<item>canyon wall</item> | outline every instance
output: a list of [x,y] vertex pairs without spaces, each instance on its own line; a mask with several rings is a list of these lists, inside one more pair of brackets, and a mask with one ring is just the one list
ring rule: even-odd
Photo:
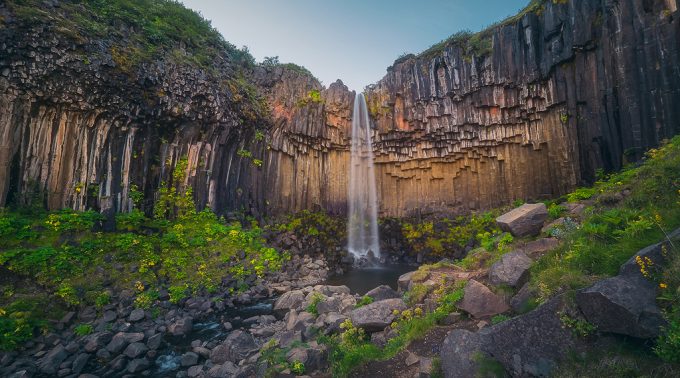
[[[344,213],[346,208],[353,95],[340,81],[325,88],[306,71],[290,65],[240,66],[226,56],[208,70],[164,56],[130,67],[115,49],[126,41],[80,37],[57,23],[25,23],[0,4],[0,206],[11,200],[23,203],[40,202],[47,207],[125,211],[133,206],[130,194],[138,189],[145,196],[140,206],[149,211],[163,186],[192,187],[196,204],[223,213],[239,210],[259,216],[308,209]],[[592,0],[551,2],[483,33],[483,39],[442,44],[419,55],[398,59],[382,80],[365,90],[374,124],[374,144],[381,216],[403,216],[434,212],[458,213],[501,205],[517,199],[531,200],[557,196],[594,180],[597,168],[612,170],[641,157],[644,150],[680,131],[680,18],[675,0]],[[170,174],[185,157],[187,162],[184,182],[174,183]]]

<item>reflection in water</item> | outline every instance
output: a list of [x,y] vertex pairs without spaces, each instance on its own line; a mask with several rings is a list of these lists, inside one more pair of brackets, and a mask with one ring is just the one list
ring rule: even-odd
[[332,285],[347,285],[350,289],[351,293],[362,295],[374,288],[381,285],[387,285],[397,290],[397,281],[400,275],[417,269],[417,267],[405,265],[386,265],[381,267],[369,268],[353,269],[341,275],[330,277],[325,284]]

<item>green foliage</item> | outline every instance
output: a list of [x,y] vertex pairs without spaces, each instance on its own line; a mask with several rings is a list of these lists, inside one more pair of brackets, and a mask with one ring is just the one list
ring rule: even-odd
[[80,42],[86,38],[95,37],[126,37],[128,44],[111,48],[119,51],[118,62],[129,62],[120,68],[132,69],[142,62],[149,61],[164,55],[173,57],[181,62],[208,69],[220,58],[248,67],[254,65],[254,59],[245,48],[239,49],[224,40],[222,36],[199,14],[186,8],[181,2],[169,0],[92,0],[84,2],[61,2],[59,7],[44,11],[40,0],[9,0],[10,9],[22,19],[30,22],[47,21],[57,25],[57,31]]
[[560,320],[565,328],[569,328],[576,336],[581,337],[587,337],[594,333],[597,329],[594,325],[579,317],[573,317],[566,313],[560,313]]
[[[612,174],[605,180],[597,182],[594,187],[580,189],[568,196],[570,200],[596,197],[596,205],[585,212],[582,225],[562,235],[563,245],[542,257],[532,268],[532,285],[538,289],[540,299],[544,300],[558,293],[584,287],[601,277],[617,274],[620,266],[639,250],[664,239],[667,232],[680,226],[680,169],[680,137],[676,137],[658,149],[653,149],[648,152],[643,163],[636,167],[629,167],[618,173]],[[601,201],[601,197],[612,198],[624,190],[630,190],[630,195],[615,202]]]
[[303,107],[310,104],[316,104],[323,103],[324,101],[321,96],[321,92],[316,89],[314,89],[309,91],[305,97],[299,100],[296,104],[299,107]]
[[491,320],[491,322],[493,325],[504,322],[505,321],[510,319],[510,317],[506,315],[500,314],[499,315],[493,316]]
[[119,231],[138,231],[144,223],[148,221],[144,213],[140,210],[135,208],[128,213],[120,213],[116,214],[115,218],[116,222],[116,226]]
[[311,297],[310,302],[306,309],[306,311],[312,314],[316,317],[320,314],[318,312],[317,305],[320,303],[324,300],[324,296],[320,293],[316,292],[314,292]]
[[414,284],[410,290],[406,293],[404,297],[405,301],[408,305],[413,306],[422,302],[425,298],[429,292],[429,287],[425,285],[421,284]]
[[74,329],[74,333],[78,336],[85,336],[90,334],[93,333],[94,329],[92,325],[90,324],[78,324]]
[[53,230],[58,232],[73,231],[84,231],[92,229],[98,221],[103,220],[103,217],[98,213],[93,211],[77,212],[69,209],[65,209],[52,213],[47,216],[47,220],[45,221],[45,225]]
[[584,200],[589,199],[595,195],[596,193],[596,189],[594,188],[580,188],[567,195],[567,198],[568,202],[577,202],[581,200]]
[[305,371],[305,364],[299,361],[295,361],[291,364],[290,368],[291,372],[292,372],[297,375],[303,375]]
[[411,254],[422,253],[430,257],[442,257],[462,252],[469,243],[474,242],[478,239],[478,235],[486,233],[495,233],[499,231],[495,223],[495,213],[491,212],[480,214],[474,214],[467,217],[458,217],[454,219],[444,218],[434,221],[412,222],[401,220],[402,233]]
[[167,186],[163,183],[159,191],[159,199],[154,208],[154,217],[158,220],[168,219],[170,220],[183,218],[195,214],[195,206],[193,200],[193,192],[191,187],[184,184],[188,167],[188,158],[182,157],[177,162],[173,171],[171,181],[171,185]]
[[45,330],[48,324],[44,319],[44,312],[49,308],[46,304],[46,299],[41,297],[37,297],[34,299],[21,299],[13,301],[6,307],[0,307],[0,350],[13,350],[24,342],[34,337],[36,330]]
[[551,203],[548,207],[548,212],[550,219],[554,220],[560,218],[565,211],[566,211],[566,207],[553,203]]
[[680,314],[676,313],[673,313],[667,316],[668,324],[662,329],[662,333],[658,339],[654,351],[661,359],[667,362],[680,363]]
[[355,308],[359,308],[367,305],[373,303],[374,299],[371,296],[365,295],[356,303]]
[[110,294],[107,292],[102,292],[102,293],[98,295],[95,299],[95,304],[97,308],[101,308],[106,305],[110,303]]

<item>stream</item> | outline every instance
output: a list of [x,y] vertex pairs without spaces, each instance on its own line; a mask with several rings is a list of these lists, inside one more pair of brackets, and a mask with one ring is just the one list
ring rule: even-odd
[[[192,332],[184,337],[165,336],[166,346],[155,360],[154,376],[163,377],[174,377],[176,373],[181,367],[181,355],[192,350],[191,342],[195,340],[208,341],[222,341],[231,331],[226,330],[222,324],[222,319],[231,323],[234,329],[247,329],[249,325],[244,323],[244,320],[254,316],[265,315],[272,315],[273,305],[277,298],[269,298],[255,304],[227,309],[219,313],[214,313],[208,318],[194,324]],[[382,285],[388,285],[396,290],[398,277],[403,274],[416,269],[416,267],[408,265],[386,265],[378,267],[353,269],[341,275],[331,277],[321,284],[337,286],[344,285],[350,288],[350,293],[362,296],[375,287]]]

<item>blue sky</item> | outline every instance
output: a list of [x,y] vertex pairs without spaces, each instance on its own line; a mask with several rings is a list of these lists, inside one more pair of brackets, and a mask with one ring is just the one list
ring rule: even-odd
[[528,0],[279,0],[182,0],[185,5],[199,12],[212,22],[228,41],[239,47],[245,45],[259,62],[266,56],[279,56],[281,63],[292,62],[305,66],[327,86],[339,78],[352,89],[360,90],[384,77],[387,68],[402,52],[417,53],[456,32],[465,29],[477,31],[516,12],[527,4]]

